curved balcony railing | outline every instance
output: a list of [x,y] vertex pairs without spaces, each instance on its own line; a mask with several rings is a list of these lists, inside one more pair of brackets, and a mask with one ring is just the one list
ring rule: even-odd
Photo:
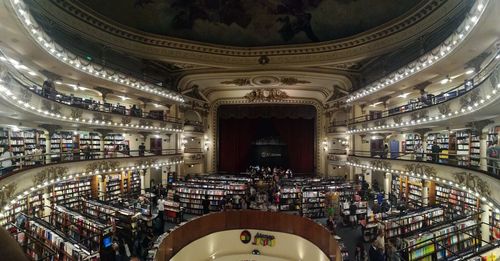
[[363,123],[356,123],[348,126],[348,133],[360,133],[391,129],[398,129],[402,127],[411,127],[424,126],[427,124],[434,124],[446,120],[467,115],[475,111],[480,110],[497,101],[500,96],[500,59],[496,59],[495,62],[491,63],[486,69],[481,71],[474,79],[473,87],[464,92],[460,96],[447,100],[436,106],[430,106],[418,109],[410,113],[403,113],[399,115],[392,115],[381,119],[368,121]]
[[404,66],[390,73],[386,76],[364,87],[349,95],[349,99],[345,100],[349,103],[367,96],[393,85],[426,69],[437,62],[445,58],[461,45],[482,17],[486,9],[490,8],[489,3],[493,3],[496,1],[480,0],[475,2],[462,22],[453,33],[444,40],[441,44]]
[[[347,120],[344,124],[353,124],[376,120],[411,112],[426,108],[431,106],[435,106],[451,100],[457,99],[467,94],[478,86],[494,69],[498,62],[494,55],[492,58],[483,69],[462,83],[448,90],[437,95],[428,95],[426,99],[420,98],[418,101],[409,103],[405,105],[395,107],[381,112],[377,115],[366,115],[357,117]],[[338,122],[341,124],[344,122]]]
[[[99,101],[68,95],[58,92],[53,88],[41,85],[35,82],[20,71],[16,71],[16,75],[9,71],[9,75],[21,85],[25,87],[33,93],[46,99],[62,104],[82,109],[105,113],[110,113],[124,116],[128,116],[174,123],[183,123],[183,121],[179,118],[166,115],[164,113],[150,112],[144,112],[140,109],[127,108],[119,105],[107,103],[102,103]],[[2,55],[4,54],[0,51]]]
[[296,215],[285,214],[278,212],[250,211],[251,210],[239,211],[234,210],[209,214],[192,220],[170,232],[163,240],[156,250],[154,261],[167,261],[174,257],[180,250],[194,241],[210,234],[226,230],[243,229],[256,229],[280,232],[291,234],[301,237],[308,240],[317,247],[331,260],[341,261],[340,249],[337,241],[328,229],[313,220]]
[[27,5],[22,1],[12,1],[10,3],[19,21],[36,43],[44,50],[58,60],[68,66],[83,73],[117,84],[135,89],[142,92],[158,96],[179,103],[185,103],[182,94],[172,91],[158,85],[146,82],[138,78],[126,75],[88,60],[71,52],[53,41],[50,36],[45,33],[42,28],[32,16]]
[[[444,165],[468,169],[482,172],[496,178],[500,178],[500,158],[484,157],[467,155],[463,155],[451,153],[433,153],[429,152],[385,151],[375,150],[377,151],[367,151],[358,150],[354,151],[349,151],[350,156],[396,160],[401,160],[423,162]],[[342,150],[337,151],[330,151],[328,158],[332,160],[337,159]],[[471,164],[473,158],[477,164]],[[345,155],[345,150],[343,152]]]
[[182,123],[168,122],[111,113],[106,113],[78,108],[74,106],[70,106],[60,101],[52,101],[40,95],[33,95],[33,91],[34,87],[20,80],[20,77],[16,77],[17,71],[9,65],[0,66],[0,96],[9,108],[27,112],[44,118],[49,118],[53,120],[52,124],[61,124],[60,122],[95,127],[106,129],[116,129],[116,128],[150,132],[167,132],[178,133],[182,132]]
[[[119,151],[110,151],[106,150],[102,151],[90,151],[80,150],[72,152],[45,153],[37,155],[33,154],[4,158],[0,158],[0,179],[7,177],[21,171],[33,168],[41,167],[55,164],[76,162],[92,160],[111,159],[134,158],[165,156],[182,156],[182,151],[174,149],[162,149],[160,150],[149,150],[145,151],[137,150],[131,150],[127,151],[123,150]],[[4,164],[8,162],[11,164]]]

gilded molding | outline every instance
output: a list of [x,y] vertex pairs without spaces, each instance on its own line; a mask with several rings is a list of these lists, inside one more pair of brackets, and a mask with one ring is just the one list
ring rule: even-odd
[[[439,9],[447,0],[430,0],[412,13],[405,16],[402,19],[384,27],[378,30],[373,30],[345,40],[337,40],[316,44],[307,44],[306,46],[296,45],[291,47],[247,48],[210,44],[210,45],[158,35],[145,34],[133,29],[125,29],[116,23],[94,15],[80,7],[75,2],[62,0],[51,0],[52,3],[72,16],[86,23],[91,26],[109,34],[135,42],[152,46],[166,47],[181,50],[219,55],[234,56],[251,56],[259,58],[267,56],[316,53],[321,53],[349,48],[361,45],[381,39],[402,31],[418,23],[432,13]],[[49,6],[46,8],[55,9],[55,6]]]
[[253,102],[272,102],[285,99],[289,97],[287,93],[281,90],[277,89],[270,88],[266,88],[264,89],[257,89],[250,92],[244,96],[248,101]]
[[[321,137],[323,133],[322,129],[322,125],[324,109],[322,105],[316,100],[312,99],[302,99],[288,98],[290,99],[277,100],[272,103],[275,104],[293,104],[310,105],[316,107],[316,123],[315,144],[314,148],[315,154],[315,158],[316,162],[315,167],[318,171],[321,167],[321,156],[320,152],[321,142]],[[218,132],[217,127],[218,126],[217,122],[218,110],[221,105],[228,105],[235,104],[233,105],[244,104],[269,104],[265,102],[250,102],[249,100],[242,98],[228,98],[226,99],[219,99],[215,101],[211,104],[211,140],[216,141]],[[212,146],[211,160],[210,158],[212,169],[208,170],[214,173],[217,169],[217,158],[218,150],[217,145],[215,142]]]

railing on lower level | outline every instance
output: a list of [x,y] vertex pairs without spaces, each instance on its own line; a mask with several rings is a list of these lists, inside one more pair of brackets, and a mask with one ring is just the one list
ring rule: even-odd
[[[404,151],[382,151],[378,150],[370,151],[354,150],[356,151],[349,151],[349,156],[353,156],[384,159],[397,160],[404,160],[431,163],[457,167],[480,171],[495,177],[500,178],[500,158],[487,157],[450,153],[436,153],[426,152]],[[333,150],[329,152],[328,159],[332,161],[336,161],[339,155],[345,155],[346,150]]]
[[35,154],[13,157],[0,158],[0,179],[10,175],[18,171],[32,168],[61,163],[76,162],[88,160],[110,159],[123,158],[136,158],[145,157],[181,155],[182,151],[174,149],[161,149],[157,150],[150,150],[108,151],[109,150],[102,151],[84,151],[49,153],[45,153],[37,155]]
[[330,260],[341,261],[341,255],[338,243],[333,234],[323,226],[310,219],[299,216],[277,212],[266,212],[254,210],[235,210],[212,213],[190,221],[174,230],[168,235],[164,239],[159,246],[156,253],[155,261],[168,261],[184,247],[196,240],[213,233],[227,230],[242,229],[256,229],[280,232],[291,234],[301,237],[308,240],[320,249]]

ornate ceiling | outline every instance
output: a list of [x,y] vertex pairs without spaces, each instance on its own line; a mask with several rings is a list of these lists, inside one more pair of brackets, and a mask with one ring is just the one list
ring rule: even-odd
[[122,66],[139,78],[152,78],[154,82],[182,92],[196,99],[212,102],[224,97],[242,97],[259,94],[270,89],[284,91],[278,93],[294,97],[308,97],[323,103],[333,100],[389,71],[439,43],[451,30],[470,5],[464,1],[454,0],[403,0],[399,1],[377,0],[376,5],[370,0],[262,0],[253,1],[233,0],[165,0],[106,1],[90,0],[52,0],[41,2],[34,0],[25,0],[36,20],[55,41],[80,55],[89,56],[97,63]]
[[400,0],[396,2],[392,0],[377,0],[375,5],[373,0],[261,0],[255,1],[233,0],[137,0],[133,1],[113,0],[75,0],[75,5],[92,11],[109,21],[143,32],[205,43],[245,47],[269,46],[329,41],[352,36],[369,30],[393,20],[409,14],[413,8],[430,1],[426,0]]

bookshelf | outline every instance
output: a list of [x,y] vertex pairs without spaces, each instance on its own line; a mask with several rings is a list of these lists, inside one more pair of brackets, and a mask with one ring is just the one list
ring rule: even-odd
[[120,174],[114,174],[110,175],[107,175],[105,179],[105,201],[112,201],[118,199],[120,195],[122,192],[122,175]]
[[500,213],[496,212],[491,212],[489,219],[490,229],[489,227],[490,233],[490,241],[496,241],[500,240]]
[[101,139],[99,134],[94,132],[80,132],[79,135],[79,143],[80,149],[86,148],[87,144],[91,147],[91,151],[92,153],[99,152],[101,149]]
[[5,146],[9,144],[9,131],[5,129],[0,129],[0,153],[3,153],[4,147]]
[[[55,154],[51,155],[51,159],[57,161],[61,159],[62,156],[62,160],[71,160],[72,158],[72,154],[74,146],[74,140],[73,142],[74,137],[72,132],[62,131],[60,132],[55,132],[51,137],[50,144],[51,144],[50,148],[50,152],[53,153],[60,153],[60,155]],[[63,156],[62,153],[70,153]]]
[[67,206],[73,208],[77,207],[79,203],[79,198],[91,198],[92,194],[91,177],[87,178],[82,178],[75,180],[56,183],[52,188],[51,197],[50,197],[52,205],[60,205]]
[[404,244],[408,249],[406,252],[407,260],[447,260],[459,254],[465,253],[479,246],[481,241],[481,236],[479,231],[479,227],[476,221],[470,220],[463,220],[449,226],[448,224],[425,232],[423,234],[407,237],[403,239]]
[[405,146],[405,151],[408,152],[414,152],[417,145],[423,145],[422,142],[422,140],[419,134],[411,133],[407,134],[406,133]]
[[121,134],[109,134],[104,137],[104,149],[110,151],[114,151],[116,146],[123,144],[124,140],[124,136]]
[[[25,154],[25,146],[24,133],[21,131],[15,131],[17,132],[12,131],[10,137],[10,144],[12,148],[13,155],[17,157],[20,156],[24,156]],[[16,165],[18,166],[21,164],[17,159],[16,161]]]
[[[81,244],[69,238],[51,224],[40,219],[36,218],[28,221],[27,229],[23,232],[30,235],[24,238],[27,240],[26,245],[29,246],[23,250],[31,257],[35,260],[41,260],[37,259],[53,252],[57,253],[57,258],[62,252],[64,255],[63,260],[86,260],[91,254],[87,248]],[[61,244],[64,250],[63,252],[59,251]]]
[[407,194],[408,205],[410,208],[415,209],[420,208],[425,206],[423,192],[423,181],[420,179],[409,177],[407,177],[407,186],[408,188],[406,192]]
[[436,184],[436,203],[443,205],[447,210],[447,216],[450,218],[454,218],[466,215],[473,214],[477,214],[480,210],[480,199],[473,194],[464,191],[458,190],[448,186],[440,184]]
[[164,216],[165,220],[171,221],[177,223],[178,223],[182,222],[182,218],[181,209],[180,203],[175,201],[174,198],[175,191],[170,189],[167,193],[167,197],[165,202],[164,205]]
[[324,186],[311,186],[302,188],[302,193],[301,210],[303,215],[307,217],[314,218],[321,218],[325,216],[325,190],[326,190]]
[[456,142],[457,146],[456,151],[457,156],[456,161],[457,159],[457,165],[460,166],[469,167],[470,163],[470,156],[469,158],[470,152],[470,132],[467,130],[461,130],[456,132]]
[[220,201],[225,197],[225,193],[224,189],[217,186],[213,184],[205,184],[189,182],[190,183],[174,183],[174,185],[176,192],[179,196],[180,205],[184,208],[186,213],[201,215],[203,212],[202,200],[206,197],[210,202],[210,211],[219,211],[220,207]]
[[[428,133],[426,141],[427,141],[426,152],[427,153],[432,153],[432,146],[434,141],[436,141],[438,146],[440,147],[441,152],[439,152],[443,155],[439,155],[439,161],[444,163],[447,162],[448,158],[448,153],[450,149],[450,138],[448,133]],[[432,159],[431,154],[427,155],[427,160],[431,161]]]
[[491,143],[492,144],[497,141],[498,141],[498,134],[500,127],[496,126],[498,127],[490,128],[488,131],[487,137],[487,141],[488,147]]
[[386,238],[403,237],[414,232],[419,230],[425,227],[435,225],[441,223],[445,221],[445,211],[441,208],[433,208],[427,210],[398,217],[390,218],[382,221],[385,228],[385,234]]
[[103,236],[111,231],[111,226],[99,222],[91,219],[67,208],[62,206],[54,206],[51,212],[50,219],[50,223],[55,226],[58,230],[62,231],[67,237],[79,242],[92,251],[98,251],[100,248]]
[[470,146],[470,166],[474,168],[479,168],[480,166],[481,149],[480,142],[480,135],[481,134],[476,131],[472,131],[474,132],[471,132]]
[[133,171],[129,173],[130,175],[129,182],[130,180],[130,189],[129,193],[132,195],[139,195],[141,192],[141,184],[140,175],[138,171]]
[[391,191],[398,199],[401,198],[402,198],[402,181],[399,175],[394,175],[393,173],[392,177],[391,186]]
[[281,186],[279,190],[280,192],[280,197],[279,210],[282,211],[287,211],[296,210],[300,209],[300,198],[301,190],[299,186]]

